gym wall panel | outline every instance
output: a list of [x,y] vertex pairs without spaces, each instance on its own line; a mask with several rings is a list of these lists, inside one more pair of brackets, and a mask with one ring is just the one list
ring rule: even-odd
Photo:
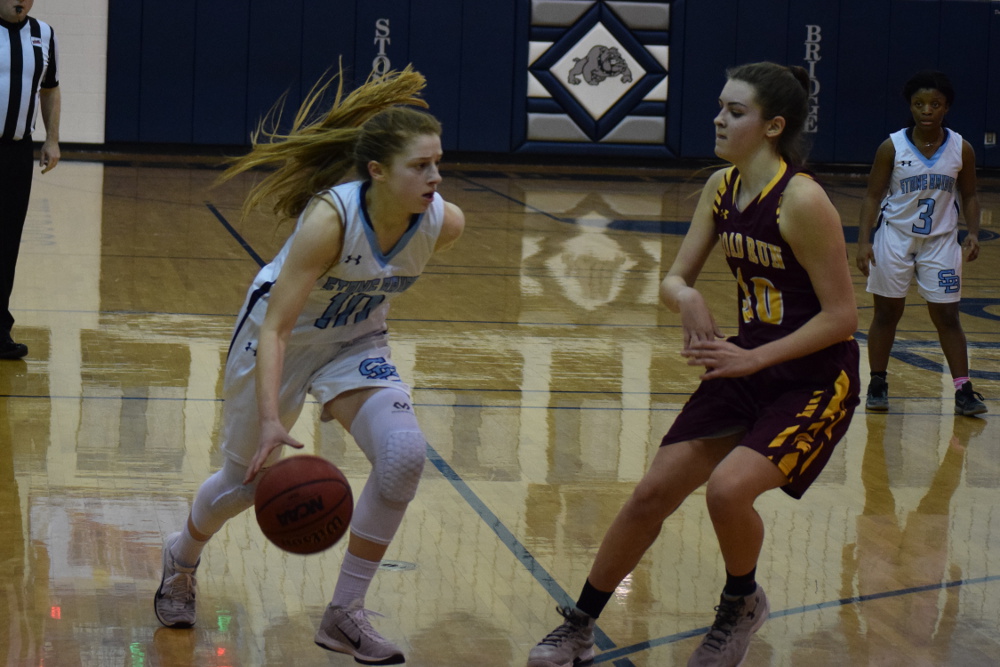
[[[108,0],[106,142],[244,145],[260,119],[286,91],[284,128],[309,88],[342,57],[348,90],[365,79],[373,66],[399,68],[410,62],[429,78],[425,97],[445,126],[443,145],[449,151],[508,153],[513,151],[602,155],[713,158],[713,119],[726,68],[745,62],[765,60],[804,65],[813,76],[812,162],[868,164],[884,137],[907,121],[907,107],[898,93],[905,79],[924,66],[943,69],[956,83],[957,100],[949,121],[975,145],[981,165],[1000,166],[1000,150],[983,146],[984,133],[1000,129],[1000,3],[979,0],[834,0],[822,3],[787,0],[674,0],[669,7],[669,27],[661,32],[628,23],[622,16],[644,16],[646,1],[578,0],[572,3],[478,0],[381,0],[377,3],[354,0],[292,0],[279,6],[254,0]],[[638,122],[604,127],[594,137],[581,136],[571,143],[539,140],[527,120],[564,111],[567,105],[529,90],[529,44],[551,42],[569,34],[570,24],[532,20],[535,5],[541,13],[568,12],[581,19],[597,12],[613,37],[635,53],[657,53],[667,78],[657,106],[642,100],[631,112]],[[665,134],[665,146],[616,144],[615,140],[655,133],[639,120]],[[543,66],[536,46],[532,72]]]
[[841,163],[870,163],[880,143],[887,137],[889,130],[886,122],[889,42],[888,35],[890,8],[889,3],[867,0],[840,0],[840,39],[833,50],[837,59],[836,78],[837,95],[834,105],[834,127],[835,143],[833,161]]
[[105,121],[105,142],[139,142],[139,110],[142,52],[142,3],[131,0],[109,0],[108,12],[107,77]]
[[304,98],[321,77],[325,80],[337,74],[342,63],[345,70],[345,91],[353,88],[354,76],[348,68],[353,64],[356,40],[356,4],[354,0],[335,2],[327,0],[304,0],[303,5],[303,21],[301,39],[301,64],[302,74],[300,94]]
[[887,75],[887,131],[891,132],[904,126],[910,116],[908,105],[901,95],[902,86],[915,72],[925,69],[938,69],[941,44],[939,24],[943,3],[937,1],[917,0],[892,0],[888,28],[888,39],[889,45]]
[[280,5],[262,0],[253,0],[249,3],[250,9],[249,19],[247,104],[245,118],[247,128],[251,130],[257,126],[263,116],[285,95],[283,102],[283,112],[279,128],[283,130],[289,127],[292,119],[302,100],[302,86],[310,84],[303,81],[301,63],[301,50],[304,14],[301,2],[287,2]]
[[683,95],[678,92],[683,90],[686,84],[686,79],[683,67],[678,65],[683,63],[683,58],[678,56],[684,53],[687,44],[686,15],[687,0],[675,0],[670,7],[672,29],[670,34],[671,48],[675,61],[668,74],[668,91],[673,90],[675,94],[668,94],[667,109],[667,145],[675,154],[680,155],[680,148],[682,140],[683,126],[681,122],[683,111]]
[[[942,9],[940,16],[940,52],[938,62],[939,69],[948,75],[955,89],[956,99],[948,114],[947,124],[965,137],[976,151],[978,165],[983,166],[985,162],[984,137],[986,131],[987,117],[984,111],[987,107],[987,95],[990,18],[991,8],[989,3],[961,2],[952,2]],[[992,3],[999,7],[1000,3]]]
[[152,143],[171,142],[191,142],[193,123],[193,88],[195,61],[195,30],[198,22],[191,19],[197,16],[197,0],[173,0],[169,3],[147,3],[143,6],[139,106],[139,141]]
[[788,40],[788,0],[739,0],[736,13],[738,22],[737,39],[737,52],[735,65],[752,62],[769,61],[785,64]]
[[194,69],[192,142],[198,144],[248,144],[250,131],[247,126],[248,36],[250,8],[246,0],[215,0],[210,8],[202,7],[196,24],[195,47],[196,65]]
[[517,1],[467,0],[462,3],[462,48],[459,66],[461,96],[459,106],[458,144],[463,151],[507,153],[512,149],[511,140],[513,105],[511,96],[524,94],[514,89],[514,73],[515,49],[525,47],[514,43],[513,36],[516,32]]
[[725,69],[737,63],[737,43],[739,30],[736,0],[721,2],[705,2],[694,0],[686,3],[684,26],[681,28],[686,34],[683,53],[674,55],[672,70],[683,69],[684,88],[671,94],[681,97],[680,110],[680,124],[682,128],[679,145],[675,147],[681,157],[701,158],[714,156],[714,134],[712,120],[718,112],[718,96],[725,82]]
[[459,144],[459,112],[463,91],[460,71],[463,37],[462,27],[464,10],[460,4],[443,3],[438,0],[412,0],[409,27],[409,58],[415,68],[426,76],[428,81],[424,96],[429,105],[429,109],[441,122],[443,127],[442,144],[445,151],[456,150]]
[[985,116],[987,120],[985,131],[992,133],[994,143],[983,147],[983,162],[984,166],[996,168],[1000,167],[1000,147],[997,143],[1000,132],[1000,7],[1000,3],[994,3],[990,6],[988,58],[983,76],[986,96]]

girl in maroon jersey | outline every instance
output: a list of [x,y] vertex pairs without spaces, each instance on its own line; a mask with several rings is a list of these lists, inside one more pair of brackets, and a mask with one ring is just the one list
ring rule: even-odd
[[[706,500],[725,564],[727,576],[714,624],[689,661],[689,665],[738,665],[747,653],[751,636],[768,617],[769,603],[754,574],[764,537],[764,524],[753,506],[758,496],[777,487],[798,499],[815,479],[845,432],[859,400],[858,347],[853,338],[857,313],[840,218],[821,186],[801,170],[800,136],[807,113],[808,78],[804,70],[763,62],[729,69],[715,120],[716,154],[733,165],[713,173],[703,191],[688,232],[659,292],[669,309],[680,313],[688,365],[704,367],[702,382],[669,429],[649,469],[608,530],[575,608],[560,609],[565,621],[530,652],[529,667],[565,667],[592,657],[594,623],[619,583],[631,572],[659,534],[663,523],[694,490],[707,483]],[[725,341],[695,281],[718,240],[737,282],[739,333]]]

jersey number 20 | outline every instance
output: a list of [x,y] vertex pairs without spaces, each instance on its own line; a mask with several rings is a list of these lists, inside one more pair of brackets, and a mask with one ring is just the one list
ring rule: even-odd
[[741,305],[743,322],[748,323],[756,316],[761,322],[769,324],[781,324],[783,317],[783,303],[781,291],[776,288],[768,279],[760,277],[754,277],[750,279],[751,285],[747,285],[742,276],[742,271],[738,269],[736,277],[742,294]]

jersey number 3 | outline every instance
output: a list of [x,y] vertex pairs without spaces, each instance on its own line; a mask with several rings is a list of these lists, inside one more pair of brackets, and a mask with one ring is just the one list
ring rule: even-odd
[[924,208],[920,211],[918,215],[923,224],[919,226],[915,224],[911,227],[914,234],[928,235],[931,231],[933,222],[932,217],[935,208],[936,200],[932,198],[919,199],[918,204]]

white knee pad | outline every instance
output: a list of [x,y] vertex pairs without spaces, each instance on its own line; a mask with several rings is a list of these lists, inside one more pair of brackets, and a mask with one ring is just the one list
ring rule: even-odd
[[191,508],[191,518],[196,530],[206,535],[212,535],[219,531],[227,520],[239,514],[254,504],[254,495],[257,484],[261,477],[260,473],[252,483],[246,485],[242,483],[248,468],[227,458],[222,468],[207,479],[199,489]]
[[388,544],[399,525],[407,505],[415,496],[426,459],[426,442],[416,420],[409,397],[403,392],[390,389],[380,391],[367,400],[355,417],[350,432],[374,466],[363,491],[356,504],[351,530],[363,538],[381,544]]

